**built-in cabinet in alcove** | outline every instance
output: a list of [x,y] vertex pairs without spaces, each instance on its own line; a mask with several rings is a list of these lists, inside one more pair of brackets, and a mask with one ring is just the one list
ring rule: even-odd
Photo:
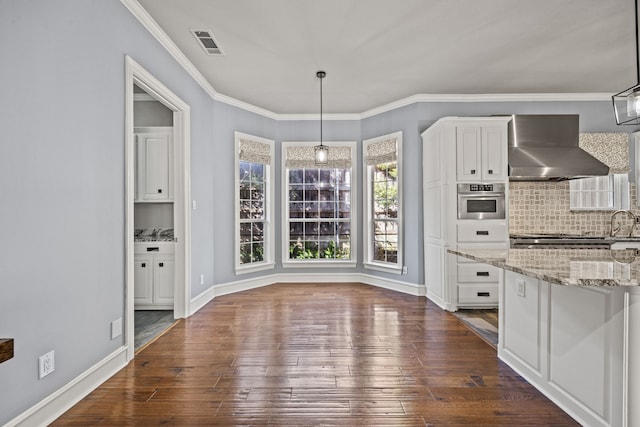
[[141,89],[134,85],[135,190],[134,217],[135,238],[134,281],[134,305],[136,309],[173,309],[175,280],[174,235],[174,173],[173,112]]

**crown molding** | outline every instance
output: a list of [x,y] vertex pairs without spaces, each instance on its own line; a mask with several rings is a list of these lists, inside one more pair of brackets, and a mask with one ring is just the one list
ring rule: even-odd
[[[422,103],[449,102],[463,102],[467,103],[478,102],[584,102],[605,101],[610,102],[612,94],[604,93],[526,93],[522,94],[419,94],[408,97],[359,113],[323,114],[323,119],[335,121],[342,120],[360,120],[413,104]],[[140,4],[137,0],[119,0],[191,76],[213,99],[265,117],[280,121],[292,121],[319,120],[319,114],[279,114],[217,92],[195,66],[161,28],[157,23]]]
[[449,102],[453,103],[458,102],[470,103],[481,102],[586,102],[603,101],[610,102],[612,94],[604,93],[523,93],[521,94],[418,94],[389,103],[364,112],[359,115],[361,119],[367,118],[396,109],[413,104],[422,103],[442,103]]
[[216,91],[199,71],[157,23],[140,4],[137,0],[119,0],[134,16],[156,39],[169,53],[191,76],[213,99],[216,95]]

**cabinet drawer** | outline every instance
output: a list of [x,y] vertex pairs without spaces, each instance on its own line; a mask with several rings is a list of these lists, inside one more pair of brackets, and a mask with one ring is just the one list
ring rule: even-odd
[[458,282],[483,283],[498,283],[500,269],[496,267],[480,263],[466,263],[458,265]]
[[172,242],[146,242],[142,243],[134,243],[134,254],[146,254],[155,255],[157,254],[170,255],[174,254],[175,249],[174,248],[175,244]]
[[461,304],[490,305],[498,305],[498,284],[497,284],[458,285],[458,303]]
[[507,227],[506,223],[489,223],[481,221],[475,221],[472,223],[462,223],[457,225],[458,242],[473,243],[496,242],[506,242],[508,238]]

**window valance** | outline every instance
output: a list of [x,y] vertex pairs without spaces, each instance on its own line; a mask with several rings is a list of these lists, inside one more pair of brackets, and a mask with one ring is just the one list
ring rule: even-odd
[[244,138],[239,138],[239,158],[241,161],[245,161],[253,163],[260,163],[270,165],[272,160],[271,157],[271,152],[269,144]]
[[291,169],[312,168],[332,169],[337,168],[351,168],[352,164],[352,159],[351,157],[352,151],[350,147],[327,145],[328,149],[328,163],[324,165],[316,165],[315,160],[314,146],[290,146],[286,148],[286,167]]
[[384,163],[392,162],[397,160],[397,138],[390,138],[382,141],[370,143],[367,147],[365,156],[367,165],[374,165]]

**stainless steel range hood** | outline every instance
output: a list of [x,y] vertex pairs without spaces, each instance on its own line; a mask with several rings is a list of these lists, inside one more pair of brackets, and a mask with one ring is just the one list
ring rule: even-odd
[[609,167],[579,147],[578,143],[579,133],[579,115],[513,115],[509,125],[508,154],[509,177],[510,181],[537,181],[562,180],[605,175],[609,174]]

